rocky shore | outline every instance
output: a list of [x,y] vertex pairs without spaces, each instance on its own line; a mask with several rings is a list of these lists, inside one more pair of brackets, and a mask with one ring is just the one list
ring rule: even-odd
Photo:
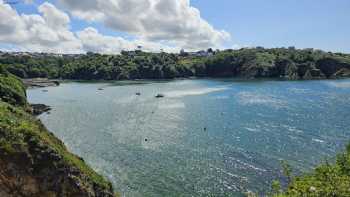
[[30,105],[32,109],[32,113],[34,116],[38,116],[42,114],[50,111],[51,109],[51,107],[44,104],[30,104]]
[[22,81],[27,88],[34,88],[43,87],[58,86],[60,85],[60,81],[58,80],[53,80],[45,78],[35,78],[31,79],[22,79]]

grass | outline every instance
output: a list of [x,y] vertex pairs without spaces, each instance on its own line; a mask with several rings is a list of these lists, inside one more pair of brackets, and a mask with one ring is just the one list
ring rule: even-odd
[[68,151],[64,144],[59,140],[44,127],[41,122],[37,120],[20,108],[16,107],[0,101],[0,149],[8,154],[23,151],[28,145],[27,139],[30,139],[45,146],[50,148],[60,155],[65,165],[79,169],[80,172],[87,176],[90,180],[103,188],[110,188],[111,184],[101,176],[99,175],[88,166],[86,165],[84,161],[80,159],[76,156]]
[[[42,123],[26,111],[30,108],[26,98],[26,90],[21,80],[6,71],[4,67],[0,65],[0,153],[8,155],[25,152],[29,146],[29,142],[51,149],[62,158],[59,162],[65,166],[77,169],[91,181],[97,185],[104,189],[111,189],[111,183],[91,169],[83,160],[68,151],[64,144],[45,128]],[[48,161],[52,163],[56,161]]]
[[0,66],[0,99],[13,105],[20,106],[27,106],[26,93],[25,87],[24,86],[20,79],[19,79],[13,75],[10,74],[5,71],[4,72]]

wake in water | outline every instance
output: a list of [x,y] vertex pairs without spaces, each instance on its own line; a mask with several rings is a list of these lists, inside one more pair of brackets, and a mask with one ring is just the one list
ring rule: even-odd
[[183,90],[169,91],[164,93],[166,97],[173,98],[179,98],[187,96],[194,96],[207,94],[215,92],[223,91],[228,89],[228,87],[218,87],[214,88],[199,88],[195,89]]
[[238,100],[242,105],[269,105],[273,107],[279,108],[284,107],[286,106],[287,102],[279,98],[273,96],[267,95],[257,92],[252,92],[242,91],[237,94]]
[[350,82],[346,81],[347,82],[338,81],[334,81],[332,82],[326,82],[327,85],[338,88],[350,88]]

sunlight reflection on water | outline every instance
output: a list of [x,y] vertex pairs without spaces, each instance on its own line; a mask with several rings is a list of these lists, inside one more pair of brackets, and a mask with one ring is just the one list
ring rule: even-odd
[[[308,170],[326,157],[331,157],[343,148],[350,136],[350,128],[348,121],[350,114],[350,80],[330,81],[305,81],[293,82],[271,81],[241,82],[226,80],[180,80],[160,83],[146,82],[129,84],[125,82],[107,83],[64,83],[58,87],[47,88],[48,92],[44,93],[39,89],[28,90],[29,101],[33,103],[43,103],[53,107],[53,111],[40,117],[46,126],[65,143],[70,150],[84,158],[94,169],[108,177],[113,183],[117,191],[121,191],[126,196],[205,196],[210,194],[235,196],[240,192],[250,190],[264,193],[272,180],[280,177],[280,159],[287,160],[297,172]],[[164,98],[156,99],[155,94],[165,94]],[[98,91],[102,86],[104,91]],[[137,97],[136,92],[142,93]]]

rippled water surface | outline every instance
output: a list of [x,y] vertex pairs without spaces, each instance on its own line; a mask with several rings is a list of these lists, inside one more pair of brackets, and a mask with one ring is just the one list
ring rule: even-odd
[[[235,196],[244,191],[266,192],[266,188],[270,188],[270,180],[280,178],[280,160],[287,160],[297,172],[309,170],[319,162],[334,155],[341,150],[350,138],[350,80],[328,81],[301,81],[295,82],[273,81],[260,81],[246,82],[226,80],[179,80],[167,82],[151,82],[79,83],[75,82],[65,83],[58,87],[45,88],[48,92],[37,89],[28,90],[29,101],[33,103],[43,103],[54,107],[50,114],[45,114],[40,117],[46,126],[57,136],[62,139],[70,150],[81,156],[96,170],[110,179],[117,190],[126,196],[206,196],[211,193],[217,196]],[[153,96],[159,93],[165,94],[165,98],[157,99]],[[135,92],[140,92],[142,96],[137,96]]]

